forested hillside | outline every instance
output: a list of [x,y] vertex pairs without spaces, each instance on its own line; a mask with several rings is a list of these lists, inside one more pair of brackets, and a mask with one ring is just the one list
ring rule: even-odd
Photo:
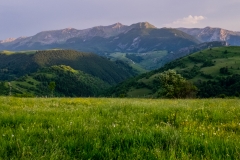
[[120,61],[111,62],[107,58],[101,57],[95,54],[79,52],[71,50],[47,50],[45,51],[37,51],[33,54],[19,53],[12,53],[8,54],[4,53],[0,53],[0,80],[13,80],[24,75],[36,72],[39,69],[46,67],[50,67],[54,65],[66,65],[71,67],[76,70],[82,71],[91,75],[97,77],[106,82],[110,84],[115,84],[120,82],[136,74],[134,70],[126,64]]
[[111,89],[108,93],[108,95],[136,97],[142,97],[146,96],[149,97],[156,97],[161,85],[159,77],[160,73],[169,69],[175,70],[181,75],[196,85],[198,89],[198,93],[197,96],[203,98],[214,97],[239,96],[240,86],[240,47],[229,46],[229,47],[210,48],[203,51],[200,51],[190,55],[171,62],[167,64],[163,67],[159,69],[146,73],[130,79]]
[[[5,81],[4,91],[5,90],[2,94],[11,94],[17,96],[57,96],[78,97],[99,96],[102,91],[106,89],[110,86],[107,82],[105,82],[98,78],[85,73],[84,72],[75,70],[68,66],[62,65],[58,65],[60,66],[55,66],[43,68],[36,72],[28,75],[23,76],[14,81],[8,82],[8,85]],[[11,91],[9,90],[11,86]]]

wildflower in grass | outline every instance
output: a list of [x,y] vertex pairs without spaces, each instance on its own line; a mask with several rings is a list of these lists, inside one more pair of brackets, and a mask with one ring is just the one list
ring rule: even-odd
[[14,137],[14,135],[11,136]]

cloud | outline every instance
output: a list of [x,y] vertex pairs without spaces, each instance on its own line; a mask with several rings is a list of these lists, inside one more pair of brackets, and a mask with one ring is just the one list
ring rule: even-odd
[[167,24],[167,26],[174,27],[184,26],[184,27],[188,26],[192,26],[197,24],[201,21],[207,18],[203,17],[204,16],[194,16],[190,15],[187,17],[185,17],[181,19],[179,19],[169,24]]

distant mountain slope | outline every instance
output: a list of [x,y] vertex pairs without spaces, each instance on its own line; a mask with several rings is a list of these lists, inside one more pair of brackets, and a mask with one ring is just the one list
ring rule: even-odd
[[127,32],[133,28],[155,28],[155,27],[147,22],[143,22],[145,23],[138,23],[128,26],[120,24],[122,23],[117,23],[112,25],[106,26],[98,26],[86,29],[80,30],[79,30],[72,28],[68,28],[60,30],[44,31],[40,32],[33,36],[28,37],[10,38],[0,41],[0,50],[8,49],[9,50],[27,50],[31,48],[32,49],[49,49],[43,46],[48,45],[52,45],[65,43],[68,39],[76,37],[86,40],[90,39],[94,37],[101,37],[105,38],[118,35],[118,34]]
[[197,52],[171,62],[167,64],[161,68],[147,73],[142,74],[138,76],[125,81],[108,91],[108,96],[112,95],[116,96],[139,97],[156,97],[159,90],[160,85],[159,74],[169,69],[174,69],[183,76],[194,83],[198,87],[199,91],[198,96],[201,97],[216,97],[224,95],[231,96],[239,95],[240,87],[240,47],[235,47],[231,46],[227,47],[212,48]]
[[179,49],[190,45],[197,44],[198,40],[191,36],[178,30],[174,29],[169,29],[165,28],[159,29],[147,22],[142,22],[127,26],[117,23],[113,25],[107,26],[101,26],[95,27],[88,29],[82,30],[78,30],[70,28],[61,30],[47,31],[41,32],[33,36],[29,37],[22,37],[15,39],[11,39],[4,41],[0,41],[0,50],[38,50],[58,48],[65,49],[72,49],[90,52],[101,53],[120,51],[125,52],[144,52],[156,50],[168,50],[170,51]]
[[106,58],[101,57],[95,54],[79,52],[71,50],[51,50],[47,51],[38,51],[34,54],[16,53],[9,53],[11,54],[4,53],[0,53],[0,80],[11,80],[24,75],[35,72],[39,69],[45,67],[50,67],[54,65],[66,65],[72,67],[73,69],[82,71],[91,75],[97,77],[106,82],[110,84],[115,84],[120,82],[127,78],[128,78],[136,74],[131,67],[120,61],[114,62],[110,61]]
[[81,38],[75,38],[69,39],[63,47],[69,48],[73,47],[77,49],[82,49],[88,51],[99,53],[103,53],[122,52],[127,52],[142,53],[152,51],[160,50],[175,51],[181,48],[196,44],[200,42],[191,36],[175,29],[161,28],[163,29],[147,28],[134,28],[127,32],[119,34],[118,36],[107,38],[96,37],[90,40],[85,40]]
[[227,30],[220,28],[215,28],[207,27],[205,28],[177,28],[177,29],[182,31],[188,34],[193,36],[203,42],[220,41],[226,41],[228,44],[236,46],[240,46],[240,32],[236,32]]

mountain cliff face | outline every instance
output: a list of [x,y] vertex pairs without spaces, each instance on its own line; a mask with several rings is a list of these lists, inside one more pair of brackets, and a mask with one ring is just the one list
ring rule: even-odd
[[236,32],[223,29],[219,28],[215,28],[208,27],[204,28],[178,28],[178,30],[180,30],[184,32],[193,36],[199,40],[203,42],[220,41],[226,41],[228,44],[233,45],[240,46],[240,32]]

